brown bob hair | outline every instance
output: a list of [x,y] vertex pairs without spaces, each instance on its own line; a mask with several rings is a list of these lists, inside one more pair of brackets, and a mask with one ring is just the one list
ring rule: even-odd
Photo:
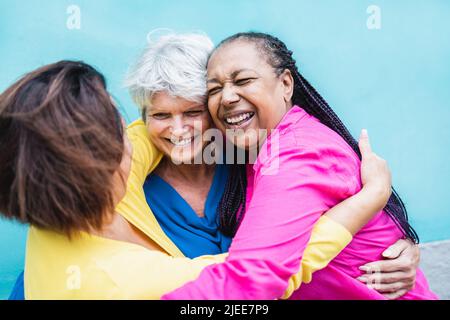
[[88,231],[92,229],[100,229],[106,213],[114,209],[113,184],[114,173],[119,169],[124,150],[123,129],[120,115],[106,90],[105,78],[94,68],[82,62],[70,61],[61,61],[40,68],[27,74],[3,92],[0,97],[0,214],[7,218],[30,224],[40,228],[56,231],[70,236],[79,231]]

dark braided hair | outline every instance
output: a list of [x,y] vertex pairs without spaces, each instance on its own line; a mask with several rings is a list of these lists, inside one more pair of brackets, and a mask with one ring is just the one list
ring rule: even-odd
[[[304,77],[299,72],[293,54],[282,41],[275,37],[264,33],[250,32],[245,33],[238,33],[225,39],[216,48],[216,50],[225,44],[231,43],[236,40],[244,40],[255,44],[260,49],[267,59],[269,64],[274,68],[276,74],[281,75],[287,68],[291,73],[294,80],[294,91],[292,99],[293,104],[301,106],[307,113],[315,117],[322,123],[340,135],[351,147],[361,160],[361,154],[357,142],[352,136],[349,131],[336,114],[322,97]],[[245,197],[246,175],[245,168],[235,165],[231,172],[226,186],[224,195],[219,207],[220,225],[222,232],[229,235],[234,235],[242,219],[243,213],[245,209]],[[394,188],[392,188],[392,194],[385,208],[384,209],[402,231],[405,237],[411,240],[415,243],[419,243],[419,237],[408,221],[407,211],[403,202]]]
[[225,235],[230,237],[234,236],[241,222],[245,212],[246,193],[247,183],[245,164],[230,164],[229,174],[223,195],[219,204],[218,210],[219,226],[219,230]]

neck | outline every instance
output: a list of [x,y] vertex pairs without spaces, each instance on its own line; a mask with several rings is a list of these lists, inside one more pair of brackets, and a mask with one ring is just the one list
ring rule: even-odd
[[151,250],[165,251],[161,247],[156,244],[151,238],[141,231],[117,212],[111,212],[105,219],[102,225],[101,230],[91,230],[90,233],[94,235],[118,241],[126,242],[136,244]]
[[124,226],[122,222],[122,217],[118,213],[113,211],[106,214],[104,219],[100,231],[92,228],[89,233],[99,236],[112,239],[117,239],[119,234],[123,233],[124,229]]
[[158,174],[162,174],[160,175],[175,177],[191,181],[202,181],[199,178],[211,175],[214,171],[214,165],[209,165],[204,163],[200,164],[174,164],[168,157],[164,157],[161,163],[156,170]]

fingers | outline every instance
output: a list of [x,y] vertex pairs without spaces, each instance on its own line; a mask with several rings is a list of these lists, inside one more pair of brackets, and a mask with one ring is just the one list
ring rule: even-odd
[[404,283],[405,287],[411,287],[415,280],[415,275],[408,272],[399,271],[397,272],[377,273],[369,274],[365,274],[357,278],[360,281],[367,284],[379,283],[384,284],[392,284],[398,282]]
[[365,275],[358,278],[361,282],[365,283],[368,287],[373,289],[384,295],[388,299],[397,299],[402,296],[407,292],[413,289],[415,284],[415,277],[412,278],[408,275],[406,275],[402,272],[398,272],[396,273],[379,273],[371,275]]
[[406,290],[401,283],[395,282],[397,283],[387,284],[375,283],[366,285],[369,287],[379,292],[380,293],[390,294],[395,293],[401,290]]
[[369,263],[358,268],[362,271],[369,274],[384,272],[396,272],[401,271],[406,272],[411,269],[411,263],[408,259],[404,258],[398,258],[394,260],[382,260]]
[[359,146],[361,154],[363,158],[366,156],[367,156],[372,153],[372,151],[369,139],[368,133],[366,129],[361,130],[361,134],[359,140]]
[[414,288],[416,276],[416,270],[420,256],[420,252],[417,246],[410,241],[401,239],[395,243],[383,252],[383,256],[389,259],[369,263],[358,268],[366,273],[357,279],[383,294],[388,299],[397,299],[403,295],[408,291]]
[[382,253],[383,257],[390,259],[394,259],[399,257],[402,252],[410,246],[408,242],[405,240],[401,239],[389,247]]
[[384,297],[390,300],[394,300],[399,298],[408,292],[409,291],[404,289],[393,293],[390,293],[384,294]]

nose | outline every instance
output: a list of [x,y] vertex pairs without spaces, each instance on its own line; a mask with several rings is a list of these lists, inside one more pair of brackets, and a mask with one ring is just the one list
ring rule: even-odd
[[236,92],[232,85],[225,85],[222,90],[222,102],[221,100],[223,106],[227,107],[231,106],[239,101],[240,99],[239,95]]
[[184,118],[180,115],[176,115],[178,116],[173,117],[173,119],[171,127],[171,133],[173,136],[180,137],[184,135],[189,131],[187,125],[183,119]]

